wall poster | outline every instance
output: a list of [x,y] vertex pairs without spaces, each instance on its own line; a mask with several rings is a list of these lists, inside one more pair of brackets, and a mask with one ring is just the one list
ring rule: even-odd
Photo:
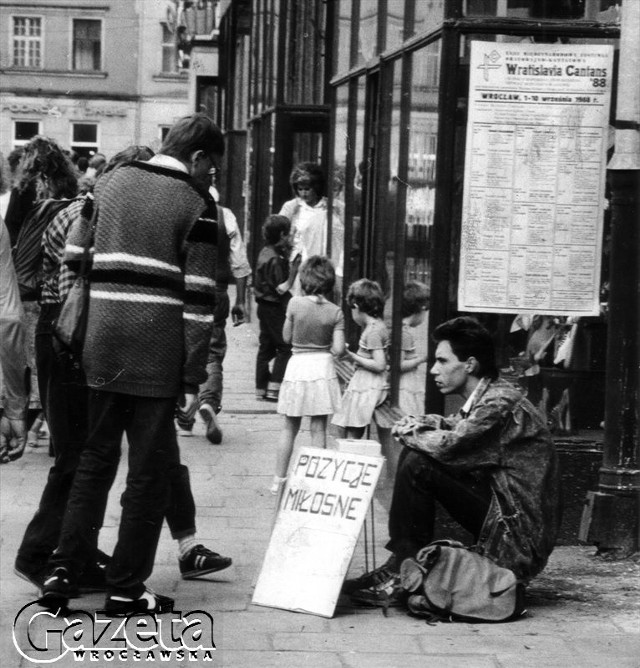
[[537,313],[586,316],[598,315],[606,157],[612,76],[613,47],[609,45],[471,42],[471,56],[458,301],[458,310],[503,313]]

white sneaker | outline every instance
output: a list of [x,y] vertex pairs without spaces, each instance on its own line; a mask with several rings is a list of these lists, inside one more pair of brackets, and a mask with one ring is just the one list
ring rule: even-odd
[[214,444],[220,444],[222,441],[222,431],[217,420],[217,416],[213,408],[208,404],[202,404],[199,410],[199,413],[205,423],[207,440]]

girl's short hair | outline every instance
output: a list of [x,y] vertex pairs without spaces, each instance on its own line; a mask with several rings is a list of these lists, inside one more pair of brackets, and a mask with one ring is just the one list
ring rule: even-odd
[[430,288],[425,284],[416,280],[412,280],[406,283],[403,291],[402,312],[402,317],[405,318],[418,313],[423,310],[428,309],[430,305]]
[[262,227],[263,238],[268,245],[273,245],[280,241],[283,233],[289,235],[291,228],[291,221],[286,217],[278,214],[274,214],[267,217]]
[[335,283],[335,270],[333,264],[328,258],[318,255],[314,255],[304,262],[299,273],[301,286],[304,292],[308,295],[320,295],[327,296],[332,293]]
[[375,318],[379,318],[383,317],[385,299],[380,285],[375,281],[364,278],[356,281],[350,285],[347,295],[347,302],[350,307],[357,305],[360,311]]

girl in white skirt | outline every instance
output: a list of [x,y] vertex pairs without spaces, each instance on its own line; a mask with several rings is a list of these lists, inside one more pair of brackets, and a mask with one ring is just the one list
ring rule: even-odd
[[[381,405],[386,399],[388,394],[387,361],[387,349],[389,345],[389,334],[382,318],[384,307],[384,296],[378,283],[367,279],[359,279],[348,288],[347,301],[351,309],[353,319],[363,330],[360,338],[357,354],[347,350],[348,356],[355,365],[356,369],[343,396],[340,411],[335,414],[332,423],[345,428],[347,438],[357,439],[362,438],[366,427],[371,423],[377,406]],[[376,415],[376,422],[379,428],[390,429],[392,424],[382,417]]]
[[299,275],[304,296],[293,297],[288,304],[283,333],[283,340],[292,345],[292,355],[288,362],[279,395],[277,411],[285,416],[285,420],[278,451],[275,477],[270,491],[277,495],[286,477],[294,444],[303,416],[309,416],[312,446],[326,448],[327,418],[340,406],[340,391],[332,356],[341,356],[345,350],[344,327],[344,316],[341,309],[326,298],[333,293],[335,281],[335,271],[330,259],[314,254],[302,265]]
[[401,411],[407,415],[419,416],[425,413],[425,375],[419,372],[418,367],[427,362],[427,355],[417,355],[415,336],[411,330],[423,324],[430,303],[429,290],[428,286],[413,279],[406,284],[403,293],[402,311],[403,321],[402,330],[399,393],[398,404]]

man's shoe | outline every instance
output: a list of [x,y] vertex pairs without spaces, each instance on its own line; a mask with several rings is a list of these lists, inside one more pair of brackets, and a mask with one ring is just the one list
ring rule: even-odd
[[264,399],[267,401],[273,402],[277,402],[279,397],[279,391],[277,390],[268,389],[265,394]]
[[206,425],[206,436],[209,441],[214,444],[220,444],[222,441],[222,432],[219,425],[215,411],[210,405],[205,403],[199,408],[199,413]]
[[141,596],[137,598],[133,598],[115,594],[108,595],[105,602],[105,608],[100,612],[111,617],[121,617],[133,615],[158,614],[173,612],[174,604],[174,600],[169,597],[154,593],[149,590],[145,590]]
[[393,555],[382,565],[377,568],[362,575],[357,578],[345,580],[341,590],[345,594],[350,594],[355,591],[366,589],[379,585],[388,581],[394,577],[399,577],[399,573],[396,567],[396,561]]
[[69,600],[78,596],[78,590],[76,586],[72,581],[69,571],[64,567],[57,567],[45,578],[42,589],[42,595],[38,602],[42,606],[51,610],[57,610],[61,608],[66,608]]
[[407,597],[407,592],[402,588],[400,578],[398,575],[393,575],[386,580],[370,587],[354,591],[350,593],[350,598],[353,603],[357,605],[372,606],[377,606],[385,608],[392,607],[396,607],[404,604]]
[[193,579],[211,573],[226,569],[232,564],[232,559],[221,555],[210,550],[199,544],[192,548],[184,558],[179,560],[179,563],[182,579]]

